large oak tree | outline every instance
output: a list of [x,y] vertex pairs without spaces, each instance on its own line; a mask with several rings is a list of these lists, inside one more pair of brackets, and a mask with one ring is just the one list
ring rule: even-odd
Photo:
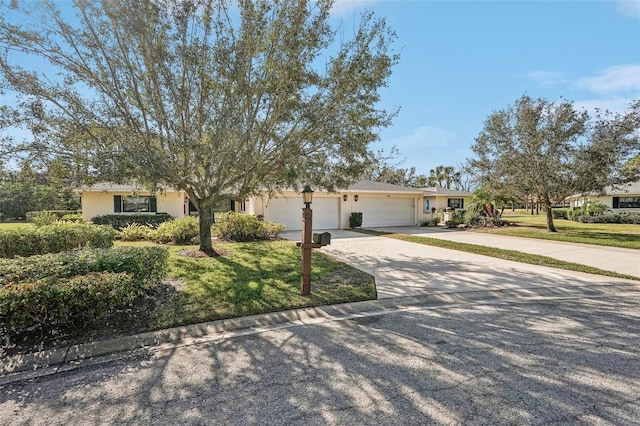
[[395,112],[379,108],[379,89],[387,84],[391,69],[398,58],[390,45],[396,37],[383,20],[365,12],[350,38],[330,25],[331,0],[306,1],[302,0],[73,0],[73,7],[59,11],[54,2],[8,2],[0,12],[0,62],[4,88],[21,93],[19,104],[41,135],[37,149],[45,151],[50,140],[60,152],[71,139],[69,151],[84,146],[78,139],[91,141],[82,158],[95,159],[91,165],[99,171],[103,162],[114,180],[173,187],[186,191],[200,213],[200,249],[211,253],[211,210],[222,199],[240,199],[259,191],[310,184],[328,189],[343,186],[359,176],[374,159],[368,145],[377,139],[379,130],[389,124]]
[[601,113],[591,119],[586,111],[577,111],[571,102],[564,100],[555,103],[542,99],[533,99],[525,94],[513,105],[490,115],[472,147],[476,157],[470,160],[470,168],[477,173],[481,184],[488,191],[516,196],[520,198],[533,197],[546,208],[547,229],[556,232],[551,207],[573,194],[592,191],[602,191],[605,186],[619,184],[640,178],[640,168],[625,167],[640,151],[640,102],[633,102],[625,114]]

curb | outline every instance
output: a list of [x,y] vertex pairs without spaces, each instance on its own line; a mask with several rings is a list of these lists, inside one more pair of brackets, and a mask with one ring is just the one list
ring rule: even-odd
[[0,385],[30,378],[55,374],[64,366],[72,366],[91,359],[151,349],[160,350],[165,348],[214,341],[241,335],[253,334],[270,330],[355,318],[382,315],[399,311],[459,304],[487,302],[516,299],[528,300],[546,298],[600,297],[607,295],[640,294],[640,287],[632,282],[567,288],[536,287],[517,289],[484,290],[456,293],[439,293],[321,306],[221,320],[144,333],[107,340],[93,342],[26,354],[15,355],[3,359],[0,368]]

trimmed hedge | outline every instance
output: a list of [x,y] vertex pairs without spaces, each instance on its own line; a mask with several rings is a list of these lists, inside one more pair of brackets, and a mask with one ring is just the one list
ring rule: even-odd
[[612,214],[606,214],[597,216],[593,216],[581,215],[575,217],[574,220],[584,223],[605,223],[628,224],[640,224],[640,212],[619,212]]
[[553,219],[568,219],[568,213],[569,209],[567,208],[561,208],[557,209],[552,209],[552,213]]
[[92,223],[100,225],[109,225],[117,230],[121,230],[129,225],[134,223],[142,225],[146,225],[152,228],[157,228],[161,223],[174,219],[171,215],[163,213],[158,213],[156,214],[112,214],[97,216],[91,219]]
[[353,212],[350,214],[349,221],[349,225],[351,229],[357,228],[362,226],[363,217],[363,213],[361,212]]
[[10,258],[18,256],[30,256],[64,251],[87,246],[99,248],[112,247],[116,234],[111,227],[73,223],[56,223],[51,225],[42,226],[37,228],[25,228],[0,230],[0,258]]
[[135,281],[146,287],[152,287],[156,285],[165,277],[167,269],[168,251],[163,247],[154,246],[142,247],[121,246],[105,249],[81,249],[52,254],[11,259],[0,259],[0,286],[11,283],[32,282],[48,278],[65,279],[75,276],[98,272],[104,272],[119,273],[124,272],[133,274]]
[[214,231],[219,238],[235,241],[242,241],[265,240],[276,238],[286,227],[282,224],[265,221],[261,221],[253,215],[230,212],[219,214],[216,220]]
[[12,331],[26,331],[36,327],[48,332],[60,329],[66,329],[71,326],[93,324],[105,318],[113,309],[125,306],[137,298],[136,283],[132,274],[103,272],[56,280],[42,280],[24,283],[11,283],[0,287],[0,323]]
[[66,329],[73,325],[83,325],[96,323],[114,311],[124,307],[156,287],[166,275],[168,251],[161,247],[118,247],[109,249],[84,249],[24,258],[0,259],[0,329],[4,328],[13,333],[28,333],[34,329],[49,332]]

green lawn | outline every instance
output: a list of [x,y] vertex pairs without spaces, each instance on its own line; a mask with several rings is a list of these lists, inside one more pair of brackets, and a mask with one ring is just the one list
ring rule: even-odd
[[[312,284],[310,296],[300,296],[300,271],[301,253],[294,243],[286,241],[235,243],[214,244],[214,248],[226,250],[227,254],[216,258],[190,258],[179,255],[179,251],[196,248],[192,246],[171,246],[169,278],[180,280],[179,290],[172,290],[166,300],[151,312],[148,326],[150,330],[227,318],[313,306],[376,299],[376,291],[373,277],[335,260],[318,251],[314,251],[312,262]],[[145,243],[117,243],[122,244],[149,244]]]
[[24,221],[19,221],[21,222],[0,222],[0,230],[17,229],[19,228],[30,227],[34,226],[33,223]]
[[560,219],[554,219],[554,223],[558,233],[552,233],[547,231],[545,214],[533,215],[521,210],[511,211],[505,210],[502,219],[515,225],[504,227],[473,231],[477,232],[491,232],[496,234],[570,242],[627,248],[640,249],[640,225],[626,224],[589,224]]

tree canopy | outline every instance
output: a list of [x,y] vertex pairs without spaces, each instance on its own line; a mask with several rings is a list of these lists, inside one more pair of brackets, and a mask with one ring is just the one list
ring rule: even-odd
[[476,172],[481,186],[492,192],[516,196],[521,199],[533,197],[546,208],[547,224],[548,229],[555,232],[551,207],[573,194],[592,191],[602,191],[605,186],[618,184],[640,178],[640,168],[622,167],[640,152],[640,102],[634,102],[625,114],[600,113],[591,120],[587,111],[577,111],[571,102],[564,100],[555,103],[542,99],[533,99],[525,94],[513,105],[490,115],[472,147],[476,157],[470,160],[470,168]]
[[304,1],[268,0],[74,0],[71,10],[59,10],[53,1],[45,0],[35,3],[13,1],[2,6],[0,17],[0,61],[3,88],[19,92],[22,117],[27,119],[39,137],[36,149],[87,161],[87,171],[103,178],[184,189],[200,212],[201,249],[211,252],[210,229],[211,207],[224,198],[240,199],[264,189],[299,188],[306,183],[328,189],[348,184],[366,169],[374,157],[368,145],[377,139],[379,130],[389,125],[396,112],[379,108],[379,89],[385,86],[398,56],[391,50],[395,35],[383,19],[364,12],[351,40],[329,24],[332,0]]

